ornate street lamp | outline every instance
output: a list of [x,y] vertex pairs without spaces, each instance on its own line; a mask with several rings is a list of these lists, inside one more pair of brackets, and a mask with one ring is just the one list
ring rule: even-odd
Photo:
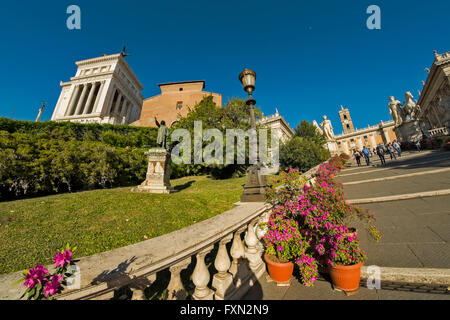
[[[240,198],[242,202],[265,202],[265,194],[267,182],[266,176],[260,174],[259,149],[257,143],[256,148],[256,163],[252,164],[248,169],[248,179],[246,184],[244,187],[244,191]],[[249,97],[246,101],[246,104],[249,108],[251,129],[256,131],[256,126],[254,110],[256,102],[251,95],[255,89],[256,74],[253,70],[245,69],[239,74],[239,79],[243,86],[244,90],[248,93]]]

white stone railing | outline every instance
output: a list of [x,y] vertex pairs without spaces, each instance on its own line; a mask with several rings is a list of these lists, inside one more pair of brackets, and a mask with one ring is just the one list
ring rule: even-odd
[[[145,299],[144,290],[150,286],[156,279],[156,273],[166,269],[170,270],[171,277],[168,286],[168,299],[184,299],[187,292],[181,280],[180,273],[190,265],[195,257],[195,267],[192,274],[192,281],[195,287],[192,298],[198,300],[209,300],[238,299],[245,294],[248,290],[265,271],[265,265],[262,259],[263,246],[259,240],[264,233],[259,227],[259,223],[267,220],[270,213],[270,206],[263,203],[244,203],[222,214],[177,231],[155,238],[132,245],[84,258],[80,262],[82,288],[59,296],[58,299],[108,299],[114,297],[114,291],[128,285],[133,293],[132,299]],[[211,252],[216,244],[218,248],[214,261],[215,270],[219,271],[215,275],[210,274],[205,263],[205,256]],[[232,240],[232,244],[229,252],[226,246]],[[241,237],[245,232],[244,247]],[[212,278],[212,288],[207,286]]]
[[444,135],[449,135],[449,128],[445,127],[440,127],[442,128],[436,128],[428,130],[430,137]]
[[[174,232],[124,247],[81,258],[77,265],[80,269],[80,289],[65,291],[57,299],[108,299],[113,298],[115,290],[128,286],[133,293],[132,298],[138,300],[146,298],[144,291],[154,283],[158,272],[169,269],[170,273],[170,281],[167,287],[168,294],[167,298],[173,300],[186,298],[187,291],[181,280],[180,273],[187,268],[195,263],[191,277],[194,287],[192,298],[198,300],[210,300],[239,299],[253,286],[265,271],[265,264],[262,258],[264,247],[260,240],[265,232],[259,224],[267,221],[271,212],[271,206],[266,203],[259,202],[255,203],[243,203],[230,210],[219,215]],[[18,299],[24,290],[23,286],[10,287],[9,285],[21,278],[21,271],[6,275],[0,275],[0,299]],[[211,275],[205,263],[205,255],[215,252],[214,266],[218,273]],[[308,183],[313,183],[315,174],[319,166],[316,166],[304,174]],[[211,287],[207,286],[211,281]]]

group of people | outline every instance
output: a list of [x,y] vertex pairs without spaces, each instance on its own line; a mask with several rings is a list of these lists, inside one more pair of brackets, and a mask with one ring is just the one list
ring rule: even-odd
[[370,164],[370,158],[376,154],[380,159],[382,165],[386,165],[385,154],[389,154],[391,161],[392,159],[396,160],[397,156],[401,158],[401,149],[400,144],[396,141],[393,142],[383,146],[382,142],[371,150],[366,145],[361,151],[355,150],[353,154],[358,166],[362,165],[361,164],[361,158],[364,158],[368,167]]

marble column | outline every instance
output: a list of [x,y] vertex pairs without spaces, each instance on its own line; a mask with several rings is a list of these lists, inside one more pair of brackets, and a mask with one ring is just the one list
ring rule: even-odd
[[79,93],[80,89],[80,85],[76,85],[73,91],[72,96],[69,107],[67,110],[66,115],[69,116],[73,115],[74,111],[76,106],[75,105],[78,100],[77,98],[78,98]]
[[116,103],[113,110],[111,112],[111,116],[113,116],[117,114],[122,98],[122,94],[118,89],[118,95]]
[[360,150],[364,149],[363,148],[362,140],[361,137],[358,137],[357,139],[359,147],[360,147]]
[[383,133],[385,137],[386,141],[386,143],[390,143],[391,142],[390,139],[389,135],[387,131],[383,129]]
[[120,123],[123,124],[125,123],[126,115],[130,102],[126,99],[125,99],[123,104],[119,119]]
[[91,108],[90,107],[92,103],[95,91],[96,91],[98,83],[96,82],[94,83],[92,83],[90,91],[84,109],[82,113],[85,114],[90,113]]
[[83,86],[83,90],[82,92],[76,108],[74,116],[75,115],[79,115],[84,103],[83,102],[88,90],[88,84],[84,84]]
[[103,81],[101,81],[97,83],[98,88],[96,90],[96,94],[95,92],[91,108],[90,109],[90,113],[94,113],[96,109],[98,101],[100,97],[103,87]]
[[371,148],[374,149],[372,148],[376,147],[376,142],[375,138],[373,134],[371,134],[370,137],[372,144]]

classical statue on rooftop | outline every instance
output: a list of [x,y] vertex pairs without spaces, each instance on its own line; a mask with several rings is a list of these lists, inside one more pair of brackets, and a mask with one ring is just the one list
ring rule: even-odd
[[334,140],[334,134],[332,125],[330,120],[328,120],[326,115],[323,116],[323,121],[320,125],[323,129],[323,134],[328,141]]
[[403,115],[403,111],[401,107],[402,103],[400,101],[396,100],[394,96],[389,96],[390,101],[388,104],[389,109],[391,114],[394,121],[395,126],[400,126],[403,122],[404,117]]
[[420,106],[416,104],[416,103],[413,99],[413,94],[412,96],[411,92],[407,91],[405,94],[404,111],[405,118],[408,114],[411,118],[412,119],[416,119],[418,114],[420,113]]

